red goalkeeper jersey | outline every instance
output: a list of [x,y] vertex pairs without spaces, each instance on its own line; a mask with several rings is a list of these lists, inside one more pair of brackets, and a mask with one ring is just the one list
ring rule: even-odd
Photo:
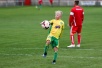
[[73,26],[78,26],[82,25],[84,18],[84,12],[83,8],[82,8],[79,6],[74,6],[71,10],[69,20],[69,26],[75,25]]

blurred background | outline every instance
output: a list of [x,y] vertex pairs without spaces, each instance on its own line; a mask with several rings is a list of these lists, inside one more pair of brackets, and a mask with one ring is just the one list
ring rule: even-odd
[[[4,7],[13,6],[25,6],[36,5],[34,6],[38,5],[38,0],[0,0],[0,7]],[[85,6],[102,6],[102,0],[80,0],[80,5]],[[73,1],[75,0],[53,0],[53,6],[72,6],[73,5]],[[45,6],[50,6],[50,4],[49,0],[43,0],[43,1],[42,5]]]
[[[83,6],[83,7],[85,11],[85,17],[83,25],[82,38],[81,48],[67,48],[68,45],[70,45],[70,28],[67,26],[69,17],[70,11],[74,3],[74,0],[53,0],[53,7],[51,4],[49,0],[43,0],[42,7],[40,4],[40,10],[35,6],[39,6],[38,0],[0,0],[0,68],[102,68],[102,0],[80,0],[80,5]],[[60,10],[63,11],[63,15],[62,19],[65,23],[65,28],[63,32],[62,36],[60,40],[60,46],[58,54],[58,60],[56,64],[54,65],[51,64],[51,62],[53,58],[53,51],[50,45],[48,52],[48,56],[45,58],[42,57],[43,52],[45,43],[46,42],[46,38],[48,34],[48,30],[43,30],[40,24],[43,20],[50,20],[54,18],[54,13],[56,10]],[[77,33],[75,36],[75,42],[77,45]]]

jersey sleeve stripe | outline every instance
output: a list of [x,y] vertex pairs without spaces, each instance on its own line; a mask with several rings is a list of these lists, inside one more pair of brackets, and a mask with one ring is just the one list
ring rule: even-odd
[[70,12],[70,15],[74,15],[74,13],[72,12]]
[[84,12],[83,13],[84,15]]

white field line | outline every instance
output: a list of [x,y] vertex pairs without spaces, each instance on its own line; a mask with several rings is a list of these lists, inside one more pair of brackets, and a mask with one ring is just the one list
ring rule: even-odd
[[[78,56],[59,56],[57,57],[64,58],[84,58],[95,59],[102,59],[102,57],[90,57]],[[51,57],[51,56],[47,56],[50,57]],[[52,57],[53,57],[54,56],[52,56]]]
[[[102,57],[90,57],[78,56],[57,56],[60,58],[77,58],[84,59],[82,58],[87,59],[102,59]],[[0,55],[7,56],[34,56],[35,58],[35,54],[8,54],[0,53]],[[37,58],[38,56],[41,57],[43,56],[40,55],[36,55]],[[50,57],[54,57],[50,55],[45,58]]]
[[[39,49],[37,50],[41,49],[40,50],[45,48],[10,48],[11,49],[18,50],[29,49],[34,49],[36,50]],[[83,49],[77,48],[79,49],[74,49],[76,50],[96,50],[94,49]],[[66,47],[66,49],[62,48],[59,49],[61,50],[65,50],[72,49],[70,48],[67,49]],[[75,48],[72,48],[73,49]]]
[[[102,49],[90,49],[92,48],[86,49],[78,48],[59,48],[59,50],[67,50],[65,51],[70,50],[74,50],[75,49],[75,50],[88,51],[95,51],[93,50],[97,51],[95,50],[99,51],[102,51]],[[9,48],[7,49],[16,50],[43,50],[45,48]],[[7,48],[2,48],[5,49]],[[1,47],[0,49],[2,49]]]
[[[72,50],[70,49],[81,50],[89,50],[90,51],[95,50],[102,51],[102,49],[93,49],[89,48],[91,49],[87,49],[75,48],[59,48],[59,50],[70,50],[68,49]],[[27,50],[25,49],[30,50],[28,49],[32,50],[30,49],[34,50],[32,49],[37,50],[41,50],[45,48],[11,48],[9,49],[18,50],[25,50],[23,49]]]
[[34,56],[34,54],[12,54],[0,53],[0,55],[7,56]]
[[28,49],[26,50],[31,49],[36,49],[34,50],[40,49],[40,50],[45,48],[10,48],[15,50],[19,50]]
[[[0,53],[0,55],[7,56],[35,56],[35,54],[12,54]],[[100,58],[102,59],[102,57],[77,57],[73,56],[75,57],[71,56],[59,56],[61,59],[61,57],[68,58],[97,58],[95,59]],[[38,50],[40,49],[41,50],[45,48],[10,48],[12,51],[12,49],[17,50],[22,50],[27,49],[27,50],[31,49]],[[78,49],[80,48],[74,50],[84,50],[91,51],[95,50],[102,51],[101,49]],[[61,48],[59,49],[62,50],[67,50],[69,49]],[[53,57],[51,56],[46,56],[49,57]],[[39,56],[38,54],[37,56]],[[6,48],[5,47],[5,49],[6,49]],[[73,48],[72,47],[72,49],[73,49]]]

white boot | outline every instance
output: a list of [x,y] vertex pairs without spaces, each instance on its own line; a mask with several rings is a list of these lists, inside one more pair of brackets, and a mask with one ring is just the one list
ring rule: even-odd
[[68,48],[75,47],[75,44],[70,44],[72,45],[67,46]]
[[80,47],[80,44],[79,44],[75,47]]

